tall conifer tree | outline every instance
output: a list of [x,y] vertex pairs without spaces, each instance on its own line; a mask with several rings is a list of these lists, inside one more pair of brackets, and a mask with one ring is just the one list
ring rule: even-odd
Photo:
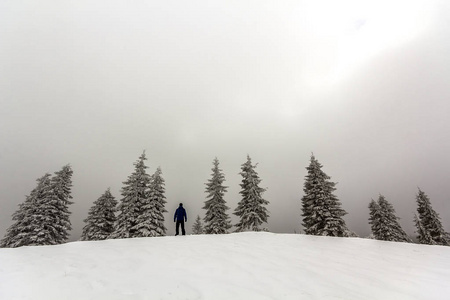
[[264,188],[259,187],[261,180],[255,170],[257,165],[252,165],[250,156],[247,154],[247,161],[242,165],[240,174],[243,178],[240,185],[241,189],[240,193],[242,198],[238,203],[238,205],[234,212],[240,219],[236,226],[238,232],[248,230],[259,231],[261,230],[260,225],[267,222],[268,216],[268,211],[265,206],[270,202],[262,198],[262,194],[266,191]]
[[58,205],[53,196],[54,194],[52,190],[51,175],[47,173],[38,180],[38,186],[32,198],[30,208],[24,216],[22,221],[25,226],[25,229],[20,238],[22,243],[17,246],[57,245],[60,232],[57,219],[58,215]]
[[341,203],[333,193],[336,190],[335,183],[330,181],[330,177],[321,170],[322,166],[312,154],[310,161],[310,165],[306,168],[309,174],[305,177],[304,190],[304,195],[302,198],[302,206],[303,226],[306,234],[314,235],[337,236],[353,236],[354,234],[349,231],[343,218],[346,213],[341,207]]
[[0,245],[2,247],[17,247],[29,245],[31,244],[30,238],[33,232],[29,232],[34,229],[29,222],[32,221],[31,217],[35,208],[37,202],[37,198],[43,194],[43,190],[48,188],[50,184],[50,179],[49,181],[50,174],[47,173],[43,176],[37,179],[37,186],[32,190],[30,194],[23,203],[19,204],[19,209],[13,214],[12,219],[15,221],[7,230],[5,237],[1,240]]
[[419,191],[416,197],[418,217],[416,217],[415,224],[417,228],[418,236],[419,243],[423,244],[450,245],[450,237],[448,233],[444,229],[440,220],[440,218],[437,212],[435,212],[428,197],[424,192],[419,189]]
[[204,219],[205,224],[204,231],[207,234],[223,234],[228,233],[228,231],[232,226],[227,213],[226,212],[229,208],[226,204],[224,197],[227,187],[222,184],[226,179],[219,166],[219,162],[216,157],[213,162],[213,165],[211,177],[206,184],[207,199],[203,208],[206,212]]
[[87,218],[83,221],[87,224],[83,228],[81,240],[85,241],[94,240],[104,240],[110,237],[110,236],[114,230],[114,225],[116,221],[115,211],[116,211],[117,202],[114,197],[111,193],[109,187],[94,203],[94,204],[90,209]]
[[111,238],[129,238],[150,236],[151,231],[151,225],[149,220],[151,205],[149,199],[149,195],[148,191],[150,182],[150,177],[145,170],[148,168],[145,164],[146,157],[144,152],[134,164],[135,168],[134,172],[129,176],[121,191],[122,198],[118,207],[118,211],[119,213]]
[[417,237],[420,244],[436,245],[436,243],[433,239],[430,234],[422,225],[418,218],[417,214],[414,214],[414,223],[417,229],[418,237]]
[[[164,213],[168,211],[165,208],[166,201],[165,198],[165,182],[162,176],[162,171],[159,166],[156,171],[152,176],[149,188],[149,198],[150,204],[149,211],[150,231],[148,236],[165,236],[167,230],[164,224]],[[142,220],[143,222],[146,220]]]
[[55,172],[55,176],[51,179],[52,201],[56,207],[55,214],[56,214],[55,218],[56,222],[54,225],[57,231],[55,239],[57,244],[65,243],[68,239],[69,235],[69,231],[72,229],[70,220],[70,216],[69,205],[74,203],[69,199],[72,199],[71,192],[72,182],[71,178],[73,174],[73,171],[70,165],[65,165],[59,172]]
[[1,242],[1,247],[13,247],[43,245],[52,245],[64,243],[68,237],[68,232],[71,228],[69,217],[70,213],[68,207],[71,197],[70,193],[72,169],[67,165],[60,171],[55,173],[55,177],[52,179],[50,174],[46,174],[37,180],[37,186],[20,206],[18,211],[13,214],[13,218],[16,222],[9,228],[5,237]]

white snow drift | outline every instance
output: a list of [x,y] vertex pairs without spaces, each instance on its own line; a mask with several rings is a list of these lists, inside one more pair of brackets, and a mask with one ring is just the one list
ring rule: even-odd
[[239,234],[144,238],[90,242],[77,242],[56,246],[25,247],[13,249],[0,249],[0,299],[58,299],[110,299],[273,299],[450,299],[450,247],[421,245],[378,241],[355,238],[338,238],[285,234],[257,233],[241,233]]

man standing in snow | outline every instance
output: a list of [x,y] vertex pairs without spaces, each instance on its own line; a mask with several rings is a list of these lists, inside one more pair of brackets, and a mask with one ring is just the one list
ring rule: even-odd
[[179,235],[179,227],[181,223],[182,235],[186,235],[185,234],[184,222],[187,222],[187,216],[186,211],[183,207],[183,205],[184,204],[180,203],[179,206],[175,212],[174,217],[174,222],[176,222],[176,236]]

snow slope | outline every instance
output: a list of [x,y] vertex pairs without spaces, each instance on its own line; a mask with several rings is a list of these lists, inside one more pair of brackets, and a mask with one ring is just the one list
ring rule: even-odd
[[450,299],[450,247],[432,246],[386,242],[354,238],[338,238],[285,234],[259,233],[241,233],[225,235],[210,235],[148,238],[91,242],[75,242],[57,246],[25,247],[14,249],[0,249],[0,299],[77,299],[252,299]]

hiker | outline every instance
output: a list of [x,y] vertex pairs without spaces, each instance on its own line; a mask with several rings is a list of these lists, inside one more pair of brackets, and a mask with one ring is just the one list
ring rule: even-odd
[[176,222],[176,236],[179,235],[179,225],[181,225],[182,233],[182,235],[186,235],[185,234],[184,222],[187,222],[187,216],[186,211],[183,207],[183,204],[181,203],[180,202],[179,206],[175,212],[174,217],[174,222]]

